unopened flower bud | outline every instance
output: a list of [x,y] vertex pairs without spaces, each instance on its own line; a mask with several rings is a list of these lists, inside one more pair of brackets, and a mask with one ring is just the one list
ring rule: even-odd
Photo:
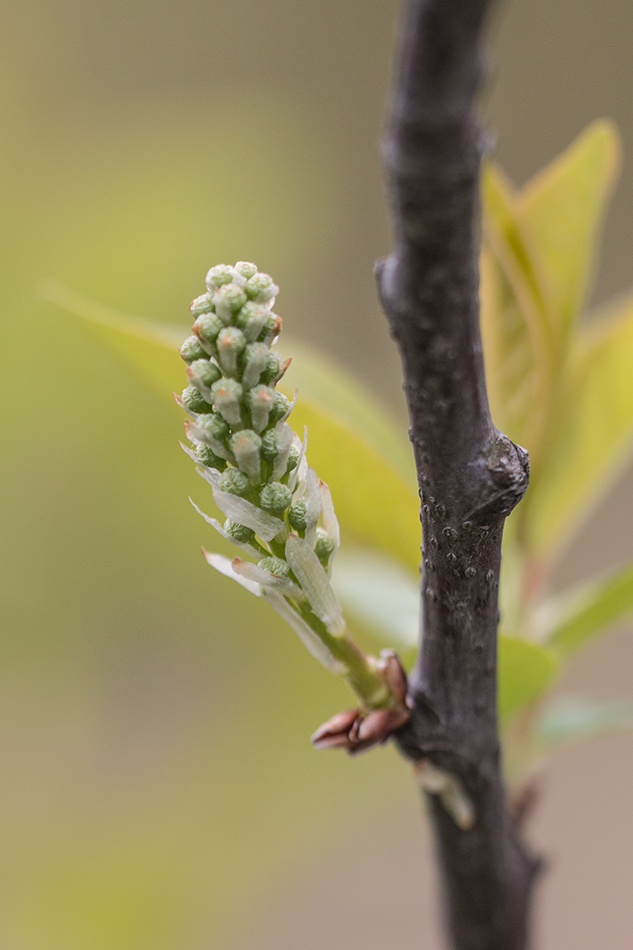
[[246,404],[250,411],[253,429],[260,434],[268,425],[270,413],[274,405],[274,391],[267,386],[261,385],[250,390],[246,395]]
[[263,343],[251,343],[246,348],[244,352],[244,368],[242,374],[242,384],[246,391],[257,385],[263,372],[265,371],[270,353],[267,346]]
[[195,428],[199,439],[211,448],[216,455],[223,456],[227,454],[225,446],[225,441],[229,433],[228,425],[222,417],[216,413],[200,415],[196,421]]
[[229,519],[226,519],[224,526],[224,530],[231,538],[240,543],[250,543],[255,536],[255,532],[251,529],[247,527]]
[[192,413],[211,413],[213,408],[204,398],[199,390],[193,386],[189,386],[182,391],[182,403],[185,409]]
[[257,273],[257,266],[250,262],[239,261],[235,264],[234,269],[238,274],[248,280]]
[[262,327],[268,314],[267,308],[248,300],[234,317],[232,324],[243,330],[249,321],[255,317],[262,317]]
[[275,392],[273,400],[273,405],[270,411],[268,423],[270,425],[274,424],[284,417],[289,410],[290,406],[290,403],[287,397],[281,392]]
[[241,471],[248,475],[252,480],[259,481],[261,474],[261,438],[253,430],[245,429],[234,434],[230,440],[230,447],[235,457],[236,462]]
[[246,344],[243,334],[239,329],[231,326],[223,329],[219,334],[216,340],[216,345],[218,353],[218,358],[225,375],[235,377],[238,371],[238,361],[241,354],[244,351]]
[[279,290],[270,276],[264,273],[257,273],[246,281],[244,290],[249,299],[253,300],[259,303],[264,303],[275,297]]
[[205,282],[208,289],[211,294],[220,287],[225,284],[231,283],[233,279],[233,268],[225,264],[220,264],[211,268],[206,275]]
[[192,335],[184,341],[179,350],[180,355],[185,362],[190,363],[198,359],[205,358],[207,355],[200,342],[197,336]]
[[262,457],[271,468],[269,470],[269,475],[278,480],[286,474],[287,469],[288,455],[291,448],[289,442],[293,435],[290,429],[287,425],[285,430],[269,429],[262,437]]
[[277,455],[278,449],[278,442],[279,436],[276,430],[272,429],[265,433],[262,437],[262,457],[267,461],[273,461]]
[[331,556],[335,549],[335,541],[321,528],[317,528],[316,535],[316,539],[315,552],[321,563],[327,567]]
[[198,461],[203,465],[210,468],[213,468],[221,472],[225,470],[227,464],[225,460],[216,455],[210,447],[203,443],[197,443],[195,450],[195,454]]
[[307,512],[305,499],[299,499],[291,504],[288,513],[288,520],[291,526],[297,531],[305,531],[307,524],[306,520]]
[[189,377],[191,385],[195,387],[206,397],[211,401],[211,395],[210,391],[212,386],[217,380],[221,378],[222,374],[216,364],[207,359],[200,359],[191,363],[187,369],[187,376]]
[[258,339],[263,342],[268,346],[270,346],[280,334],[282,325],[282,319],[278,315],[270,313],[267,316],[262,329],[259,335]]
[[211,297],[207,292],[192,301],[190,305],[190,311],[193,317],[195,318],[204,313],[213,312],[213,306]]
[[268,317],[269,313],[264,306],[251,302],[247,302],[241,309],[234,319],[234,325],[243,330],[246,339],[249,343],[255,341],[260,335]]
[[267,356],[266,363],[261,376],[261,381],[267,385],[275,385],[283,375],[284,371],[283,362],[279,354],[268,351]]
[[295,445],[291,446],[287,462],[286,470],[288,474],[293,471],[297,466],[299,462],[300,454],[300,450]]
[[264,486],[260,493],[260,503],[263,508],[276,515],[282,514],[290,504],[292,498],[292,494],[289,488],[281,482],[272,482]]
[[266,557],[258,562],[258,566],[263,569],[268,571],[276,576],[283,577],[289,577],[291,572],[290,568],[286,561],[278,557]]
[[231,323],[232,318],[242,307],[246,302],[247,298],[246,295],[238,285],[234,283],[226,283],[217,290],[213,296],[213,301],[216,313],[227,324]]
[[236,426],[241,425],[241,410],[240,405],[243,394],[243,388],[236,380],[232,379],[222,378],[213,384],[212,391],[214,405],[229,425]]
[[223,322],[217,315],[210,313],[206,313],[199,316],[196,320],[193,326],[193,331],[201,342],[203,347],[211,353],[215,353],[215,342],[218,334],[224,326]]
[[247,495],[250,489],[250,484],[248,478],[242,472],[235,468],[227,468],[220,478],[218,484],[220,490],[243,497]]

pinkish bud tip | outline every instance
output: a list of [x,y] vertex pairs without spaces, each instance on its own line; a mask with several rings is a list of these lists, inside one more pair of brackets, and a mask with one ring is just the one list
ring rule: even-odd
[[365,751],[388,740],[394,731],[409,719],[409,711],[403,707],[398,708],[390,707],[371,711],[365,717],[356,709],[341,712],[326,722],[312,735],[311,740],[315,748],[344,748],[352,755]]
[[311,741],[316,748],[350,748],[350,741],[349,734],[359,715],[359,709],[352,709],[337,714],[320,726],[311,737]]
[[324,737],[319,739],[311,738],[312,743],[315,749],[336,748],[343,748],[350,752],[352,748],[349,738],[345,733]]
[[390,649],[385,649],[380,652],[380,657],[378,661],[378,667],[392,694],[399,704],[405,709],[411,708],[411,703],[408,693],[408,682],[406,674],[395,651]]
[[409,717],[407,710],[392,708],[386,708],[370,712],[360,723],[358,730],[358,752],[375,744],[384,743],[394,731],[406,722]]

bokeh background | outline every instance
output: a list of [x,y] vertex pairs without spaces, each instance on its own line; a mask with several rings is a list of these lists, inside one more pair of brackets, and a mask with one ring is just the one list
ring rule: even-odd
[[[389,747],[356,760],[312,751],[307,738],[317,724],[349,701],[344,687],[319,668],[272,612],[209,571],[198,551],[211,533],[187,503],[189,492],[204,503],[204,487],[177,445],[182,420],[176,408],[145,390],[85,326],[38,298],[39,282],[52,276],[113,307],[184,327],[208,266],[222,260],[253,259],[282,285],[278,306],[292,334],[324,349],[377,391],[404,425],[398,363],[375,300],[371,263],[390,246],[376,148],[389,81],[395,1],[288,0],[4,0],[0,103],[2,295],[0,400],[2,508],[0,595],[0,949],[23,950],[332,950],[438,947],[438,903],[427,834],[409,768]],[[510,0],[494,24],[485,112],[498,141],[495,154],[518,184],[530,177],[596,116],[613,116],[622,131],[626,164],[608,224],[593,297],[599,302],[633,283],[633,57],[633,6],[626,0]],[[548,767],[531,835],[550,861],[539,892],[536,932],[540,950],[630,950],[633,925],[632,740],[619,737],[567,751]],[[560,585],[633,557],[633,477],[628,472],[574,543],[559,571]],[[602,697],[632,697],[633,636],[624,628],[577,659],[560,689]]]

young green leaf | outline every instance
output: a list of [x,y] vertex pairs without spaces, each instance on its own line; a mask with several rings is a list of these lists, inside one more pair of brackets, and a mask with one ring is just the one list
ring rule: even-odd
[[[597,421],[605,419],[592,404],[604,387],[603,379],[592,385],[601,354],[573,343],[572,331],[587,290],[594,247],[619,164],[619,146],[616,132],[608,122],[598,122],[589,127],[566,152],[516,194],[492,166],[484,177],[485,228],[486,246],[482,255],[482,330],[494,420],[530,450],[532,473],[530,492],[515,517],[521,524],[519,531],[523,543],[534,556],[547,553],[586,511],[617,462],[618,447],[608,431],[602,433],[600,448],[586,444],[593,436]],[[620,379],[610,381],[616,388]]]
[[553,683],[559,668],[559,663],[554,651],[524,639],[517,638],[501,634],[499,638],[498,649],[498,672],[499,682],[498,705],[500,718],[506,722],[513,716],[540,697]]
[[536,723],[534,736],[537,743],[550,749],[576,742],[633,729],[633,702],[610,702],[572,697],[561,697],[548,705]]
[[548,629],[547,642],[567,653],[573,652],[584,646],[587,641],[598,636],[633,610],[633,564],[627,566],[605,578],[585,584],[578,589],[542,606],[542,615]]
[[94,301],[58,281],[48,280],[39,288],[42,298],[84,321],[97,336],[113,349],[126,365],[134,371],[151,391],[163,401],[173,406],[173,397],[169,397],[169,389],[179,392],[182,388],[182,363],[178,355],[178,348],[183,339],[182,330],[125,313]]
[[542,288],[543,278],[538,272],[534,248],[529,247],[527,237],[515,211],[516,199],[510,185],[498,169],[488,164],[482,177],[485,245],[482,254],[481,308],[482,332],[493,419],[512,439],[529,449],[533,466],[549,405],[553,363],[551,333],[548,322]]
[[556,550],[595,506],[608,486],[622,469],[630,454],[633,435],[633,389],[631,385],[631,368],[633,364],[633,298],[629,297],[602,311],[580,335],[571,364],[567,392],[558,409],[555,444],[544,467],[526,499],[524,514],[530,547],[535,553],[546,554]]
[[600,120],[593,123],[554,161],[523,188],[517,197],[516,211],[523,228],[530,236],[532,246],[536,247],[546,272],[548,305],[552,326],[558,335],[565,336],[582,308],[592,273],[597,243],[606,205],[614,186],[620,164],[620,149],[617,131],[608,120]]
[[[334,577],[334,586],[346,610],[376,634],[402,645],[413,645],[417,640],[419,624],[420,596],[414,577],[389,560],[365,551],[353,551],[339,556]],[[498,701],[500,718],[506,721],[537,699],[550,687],[558,672],[559,660],[556,651],[524,639],[501,634],[499,638],[498,655],[499,694]]]
[[357,540],[381,549],[413,569],[419,564],[420,552],[419,497],[410,480],[403,478],[400,471],[385,454],[348,423],[324,411],[312,395],[300,388],[301,397],[293,413],[296,427],[306,426],[309,432],[311,461],[328,484],[336,501],[336,510],[343,529],[351,533]]
[[370,552],[358,549],[343,549],[338,556],[333,577],[333,585],[346,611],[375,634],[402,647],[413,647],[417,641],[420,619],[420,591],[413,572],[407,570],[395,561]]
[[[343,370],[335,361],[292,337],[289,345],[293,359],[281,385],[290,391],[299,388],[302,400],[305,396],[312,401],[317,401],[321,411],[349,430],[354,431],[388,461],[393,469],[399,473],[402,480],[415,488],[416,480],[412,451],[404,428],[395,424],[393,418],[373,392],[357,382],[347,369]],[[313,453],[313,436],[310,432],[311,457]]]

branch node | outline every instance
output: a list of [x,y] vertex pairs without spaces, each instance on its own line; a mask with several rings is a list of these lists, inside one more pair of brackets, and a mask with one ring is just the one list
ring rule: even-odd
[[416,762],[415,770],[418,781],[424,791],[437,797],[458,828],[464,831],[470,830],[475,823],[476,815],[473,803],[465,792],[461,783],[457,777],[449,772],[436,766],[426,758]]

